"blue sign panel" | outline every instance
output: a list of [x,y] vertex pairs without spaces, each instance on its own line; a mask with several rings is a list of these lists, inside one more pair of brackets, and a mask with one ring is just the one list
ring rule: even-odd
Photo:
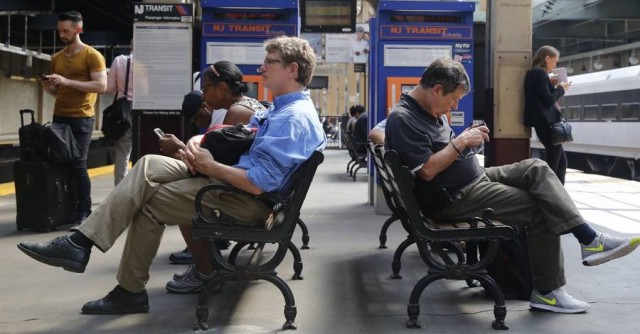
[[380,39],[410,39],[433,40],[467,40],[472,38],[473,29],[469,26],[411,26],[405,25],[403,26],[395,24],[397,25],[381,25],[380,30]]
[[232,38],[236,37],[247,38],[258,38],[267,39],[283,35],[290,36],[295,36],[297,27],[295,24],[265,23],[203,23],[202,36],[224,38]]
[[[468,2],[392,0],[380,0],[376,17],[370,21],[371,41],[370,40],[371,52],[369,60],[369,107],[370,111],[369,124],[370,128],[386,117],[388,112],[399,99],[401,94],[410,90],[417,84],[425,68],[434,60],[441,57],[449,57],[463,64],[470,78],[473,88],[473,14],[476,3]],[[458,103],[458,109],[450,112],[448,116],[451,127],[456,133],[460,133],[473,122],[473,94],[468,94]]]

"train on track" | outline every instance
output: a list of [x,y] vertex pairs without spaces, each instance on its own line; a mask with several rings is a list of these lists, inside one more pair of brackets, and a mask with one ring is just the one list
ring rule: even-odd
[[[572,125],[574,141],[563,145],[567,153],[569,167],[582,170],[586,172],[602,174],[634,180],[640,180],[640,65],[572,76],[568,77],[568,81],[573,82],[564,97],[559,100],[564,118]],[[542,157],[544,148],[535,135],[535,130],[531,142],[533,156]]]

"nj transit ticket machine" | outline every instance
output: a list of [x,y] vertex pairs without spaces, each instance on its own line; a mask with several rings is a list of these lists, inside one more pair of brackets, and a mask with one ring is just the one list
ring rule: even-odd
[[244,79],[250,89],[246,95],[259,100],[272,100],[272,96],[263,85],[259,69],[263,62],[266,53],[262,43],[267,39],[283,35],[290,36],[299,36],[299,9],[297,0],[202,0],[202,12],[201,71],[218,61],[223,60],[231,61],[239,67],[243,74]]
[[[449,57],[463,64],[470,78],[473,88],[473,14],[475,7],[475,2],[413,1],[380,0],[376,17],[370,21],[371,41],[369,99],[370,112],[369,123],[370,128],[386,117],[391,108],[399,101],[401,94],[409,91],[418,84],[423,71],[433,60],[443,57]],[[455,132],[459,133],[471,124],[473,119],[473,94],[468,94],[459,102],[458,109],[451,111],[448,116],[449,122]],[[374,201],[378,212],[378,203],[384,203],[380,196],[374,196]]]

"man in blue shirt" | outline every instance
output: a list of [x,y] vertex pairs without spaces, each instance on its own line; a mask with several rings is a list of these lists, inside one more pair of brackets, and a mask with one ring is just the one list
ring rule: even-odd
[[[229,166],[216,162],[209,151],[200,147],[198,141],[190,141],[185,149],[178,152],[181,160],[155,155],[148,155],[139,160],[127,176],[86,220],[75,234],[56,238],[46,243],[21,243],[17,246],[28,255],[38,261],[74,272],[84,272],[93,245],[105,253],[125,229],[129,229],[117,277],[118,285],[104,298],[86,303],[81,310],[86,314],[118,314],[148,312],[149,306],[145,286],[149,278],[149,269],[159,247],[165,225],[188,224],[195,213],[193,203],[197,190],[213,182],[226,183],[251,194],[286,191],[291,174],[317,150],[322,150],[327,140],[308,92],[304,91],[311,78],[316,63],[314,51],[305,40],[291,37],[279,37],[265,42],[266,56],[261,69],[264,85],[276,96],[273,107],[252,119],[250,125],[258,128],[255,140],[248,153],[244,154],[237,165]],[[251,196],[236,195],[212,196],[206,199],[207,204],[226,208],[224,213],[255,225],[264,225],[271,209]],[[203,174],[209,177],[188,177],[189,172]]]

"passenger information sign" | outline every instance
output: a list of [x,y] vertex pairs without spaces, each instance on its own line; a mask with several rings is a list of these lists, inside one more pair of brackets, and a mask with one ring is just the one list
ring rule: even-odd
[[183,96],[191,90],[192,64],[192,34],[193,8],[191,4],[163,4],[135,3],[134,8],[134,37],[133,41],[134,55],[133,71],[135,80],[133,80],[134,89],[133,110],[180,110]]

